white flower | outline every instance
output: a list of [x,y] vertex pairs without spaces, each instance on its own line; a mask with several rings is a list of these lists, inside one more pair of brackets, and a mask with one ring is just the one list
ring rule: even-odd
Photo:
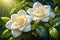
[[15,38],[16,37],[20,36],[22,32],[26,32],[31,31],[31,24],[30,24],[32,20],[32,17],[26,14],[27,13],[23,10],[21,10],[16,14],[12,14],[11,19],[11,20],[6,23],[6,28],[11,29],[12,34]]
[[31,8],[27,10],[28,14],[32,16],[33,18],[33,20],[42,20],[44,22],[48,22],[51,16],[53,19],[55,16],[55,15],[51,10],[51,6],[47,5],[42,5],[41,3],[37,2],[35,4],[34,2],[33,8]]

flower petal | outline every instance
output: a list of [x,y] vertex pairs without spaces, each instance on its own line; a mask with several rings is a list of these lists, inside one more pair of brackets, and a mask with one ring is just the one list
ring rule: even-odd
[[33,8],[28,9],[27,11],[29,15],[33,15]]
[[11,29],[16,29],[20,27],[13,25],[15,24],[14,22],[11,26]]
[[11,31],[14,38],[15,36],[15,38],[21,35],[22,33],[22,32],[16,29]]
[[40,18],[34,17],[33,20],[42,20],[43,18],[44,17]]
[[39,2],[35,2],[33,6],[33,8],[34,10],[40,6],[44,6],[40,3]]
[[28,17],[27,20],[27,24],[30,24],[33,19],[31,16],[27,15],[26,17]]
[[49,5],[44,5],[44,7],[45,7],[47,11],[51,11],[51,6]]
[[55,17],[55,13],[54,12],[50,12],[50,15],[53,19]]
[[15,19],[17,16],[17,14],[12,14],[11,16],[11,20],[14,21],[15,21]]
[[11,29],[11,26],[13,22],[11,20],[7,22],[5,26],[7,27],[5,28]]
[[41,20],[44,22],[48,22],[49,21],[49,17],[47,17]]
[[27,25],[23,31],[24,32],[32,31],[31,30],[31,24],[30,24],[28,25]]
[[25,10],[21,10],[16,14],[20,15],[22,14],[26,15],[26,14]]
[[23,31],[26,26],[26,25],[23,26],[18,29],[21,31]]

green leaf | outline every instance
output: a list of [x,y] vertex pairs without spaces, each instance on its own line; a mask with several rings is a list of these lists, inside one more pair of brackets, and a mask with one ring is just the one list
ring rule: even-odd
[[21,40],[22,38],[22,36],[15,38],[13,37],[11,37],[7,40]]
[[11,36],[11,31],[7,29],[2,33],[2,37],[5,38],[7,38]]
[[12,36],[7,40],[21,40],[23,36],[23,35],[20,36],[15,38]]
[[49,22],[52,27],[53,18],[51,16]]
[[52,0],[54,3],[55,4],[59,3],[60,5],[60,0]]
[[47,23],[43,24],[48,28],[50,28],[50,25]]
[[33,6],[33,2],[27,2],[28,5],[32,7]]
[[36,27],[36,31],[39,36],[46,38],[48,36],[47,32],[45,28],[41,26],[40,25],[37,29]]
[[40,21],[38,20],[36,20],[32,26],[32,29],[30,30],[35,30],[38,25],[39,25]]
[[59,10],[58,11],[59,7],[57,6],[56,5],[55,10],[56,14]]
[[33,31],[32,34],[33,35],[36,37],[37,37],[37,35],[36,31]]
[[57,25],[58,22],[59,25],[60,21],[60,18],[55,18],[53,21],[53,25]]
[[60,10],[58,6],[57,5],[56,12],[56,17],[60,18]]
[[11,37],[7,40],[15,40],[15,38],[13,37]]
[[4,25],[5,24],[3,20],[2,20],[0,16],[0,25]]
[[25,0],[21,1],[20,3],[16,4],[15,4],[14,8],[12,8],[11,12],[10,10],[10,15],[14,13],[15,13],[23,8],[24,5],[25,7]]
[[17,7],[14,7],[12,10],[11,8],[10,15],[16,12]]
[[1,17],[1,18],[5,23],[11,19],[8,17]]
[[56,39],[58,39],[58,32],[56,28],[52,27],[53,28],[49,28],[49,30],[50,36]]

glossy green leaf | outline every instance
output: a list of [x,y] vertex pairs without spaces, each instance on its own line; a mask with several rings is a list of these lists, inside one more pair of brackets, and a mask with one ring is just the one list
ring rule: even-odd
[[60,18],[55,18],[53,21],[53,25],[56,25],[60,23]]
[[51,16],[49,22],[52,27],[53,18]]
[[58,32],[56,28],[52,27],[53,28],[49,28],[49,32],[51,37],[58,39]]
[[57,9],[60,7],[56,6],[55,8],[55,12],[56,12],[60,11]]
[[8,17],[1,17],[1,18],[5,23],[11,19]]
[[7,29],[2,33],[2,37],[5,38],[7,38],[11,36],[11,31]]
[[13,37],[11,37],[7,40],[15,40],[15,38]]
[[39,36],[46,38],[48,36],[47,32],[45,28],[41,26],[40,25],[37,29],[36,27],[36,31]]

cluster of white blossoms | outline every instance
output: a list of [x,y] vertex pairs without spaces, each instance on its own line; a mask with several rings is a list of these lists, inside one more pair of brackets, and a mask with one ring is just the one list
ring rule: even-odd
[[34,20],[40,20],[44,22],[48,22],[51,16],[53,19],[55,16],[55,14],[51,11],[51,7],[48,5],[42,5],[41,3],[37,2],[35,4],[34,2],[33,8],[28,9],[27,11],[29,15],[27,15],[27,14],[24,10],[20,10],[17,14],[12,14],[11,16],[11,20],[9,20],[6,24],[6,28],[10,29],[12,33],[13,36],[16,37],[20,36],[22,33],[22,32],[26,32],[31,31],[31,21]]

